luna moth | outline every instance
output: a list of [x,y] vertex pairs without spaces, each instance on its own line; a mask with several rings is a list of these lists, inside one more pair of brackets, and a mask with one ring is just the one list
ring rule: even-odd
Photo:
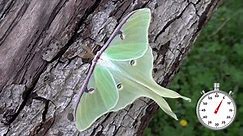
[[117,111],[134,102],[137,98],[144,97],[148,97],[156,102],[162,110],[174,118],[177,119],[176,115],[172,111],[168,104],[163,97],[172,98],[182,98],[186,100],[190,100],[189,98],[182,96],[176,92],[160,86],[154,80],[152,76],[153,62],[153,56],[151,47],[149,46],[148,37],[148,31],[151,18],[151,11],[147,8],[142,8],[134,11],[127,15],[116,28],[103,47],[98,51],[89,68],[87,76],[83,83],[80,91],[78,97],[77,105],[75,111],[75,120],[76,126],[79,131],[83,131],[90,127],[97,119],[108,112]]

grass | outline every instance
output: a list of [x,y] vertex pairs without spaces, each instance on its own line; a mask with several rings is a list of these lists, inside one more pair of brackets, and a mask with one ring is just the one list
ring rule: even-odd
[[[182,94],[191,98],[193,102],[189,103],[187,101],[171,99],[167,99],[171,107],[178,117],[179,121],[173,119],[161,110],[157,113],[146,130],[145,131],[145,136],[153,136],[172,135],[182,136],[186,135],[201,136],[238,136],[243,133],[243,79],[243,8],[243,4],[242,0],[235,0],[231,1],[225,1],[224,4],[219,7],[207,25],[203,29],[192,50],[183,63],[179,72],[168,88],[179,91]],[[221,85],[220,89],[227,92],[230,90],[234,91],[233,98],[235,99],[237,106],[237,115],[233,124],[226,129],[219,131],[212,131],[202,126],[199,122],[196,116],[195,109],[197,102],[201,95],[201,90],[212,90],[214,82],[219,82]]]

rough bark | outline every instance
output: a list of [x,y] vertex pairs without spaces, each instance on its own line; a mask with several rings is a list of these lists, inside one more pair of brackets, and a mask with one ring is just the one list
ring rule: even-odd
[[153,48],[155,60],[154,65],[154,77],[158,83],[164,86],[168,84],[178,69],[181,62],[192,46],[191,46],[199,33],[202,27],[207,21],[218,4],[220,0],[145,0],[123,1],[115,0],[111,1],[105,0],[101,1],[77,0],[0,0],[0,99],[0,134],[10,136],[19,135],[23,136],[28,135],[97,135],[142,135],[144,129],[148,124],[154,112],[158,109],[157,105],[149,100],[144,98],[140,98],[131,105],[120,111],[115,113],[110,113],[100,118],[91,128],[84,132],[80,133],[76,130],[73,119],[74,101],[84,78],[88,65],[87,60],[78,57],[80,53],[84,52],[83,47],[88,46],[94,48],[97,44],[104,43],[110,35],[122,17],[133,10],[144,7],[149,7],[152,11],[152,20],[149,33],[150,45]]

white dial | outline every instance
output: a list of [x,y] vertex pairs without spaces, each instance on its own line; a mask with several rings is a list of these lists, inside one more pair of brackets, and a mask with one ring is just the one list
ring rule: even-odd
[[218,90],[219,84],[215,85],[215,89],[204,94],[199,100],[197,104],[196,113],[197,111],[197,116],[202,125],[210,129],[217,130],[223,129],[229,126],[233,121],[236,115],[236,107],[235,103],[233,99],[228,93]]

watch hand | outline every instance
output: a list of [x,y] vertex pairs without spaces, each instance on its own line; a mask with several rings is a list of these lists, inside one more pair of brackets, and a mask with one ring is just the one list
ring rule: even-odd
[[215,110],[214,112],[216,115],[222,103],[223,99],[221,101]]

